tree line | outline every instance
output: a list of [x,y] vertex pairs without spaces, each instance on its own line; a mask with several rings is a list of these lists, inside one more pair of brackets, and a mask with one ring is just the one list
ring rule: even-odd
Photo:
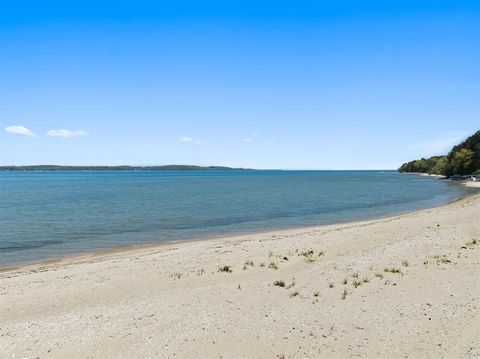
[[443,175],[448,177],[454,175],[480,175],[480,130],[479,130],[464,141],[453,147],[451,151],[446,155],[442,156],[435,156],[412,161],[405,163],[399,168],[399,172],[412,172],[434,174]]

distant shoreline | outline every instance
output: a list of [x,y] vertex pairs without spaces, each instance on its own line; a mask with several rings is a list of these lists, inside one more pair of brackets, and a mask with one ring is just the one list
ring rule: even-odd
[[248,168],[235,168],[223,166],[206,166],[184,165],[174,165],[152,166],[128,166],[124,165],[116,166],[73,166],[51,165],[34,165],[30,166],[0,166],[0,171],[12,171],[22,172],[26,171],[31,172],[41,172],[72,171],[193,171],[250,171],[255,170]]

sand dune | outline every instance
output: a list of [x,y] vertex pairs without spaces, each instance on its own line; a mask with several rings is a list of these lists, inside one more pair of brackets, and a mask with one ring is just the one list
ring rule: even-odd
[[283,231],[144,248],[82,257],[3,271],[0,276],[0,358],[345,358],[356,357],[395,358],[480,358],[480,194],[444,206],[384,219]]

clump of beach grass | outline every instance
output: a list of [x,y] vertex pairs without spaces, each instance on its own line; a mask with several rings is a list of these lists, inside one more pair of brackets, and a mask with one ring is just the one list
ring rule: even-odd
[[300,293],[297,291],[293,291],[295,292],[290,293],[289,297],[292,298],[299,296]]
[[319,297],[320,296],[320,292],[319,291],[315,291],[317,292],[314,292],[313,296],[315,297]]
[[204,268],[200,268],[202,269],[197,270],[197,275],[200,276],[204,274],[205,273],[205,269]]
[[233,272],[232,268],[230,267],[232,266],[224,265],[218,268],[218,272],[231,273]]
[[296,285],[295,279],[292,279],[291,283],[286,286],[286,289],[290,289]]
[[347,298],[348,292],[346,289],[344,289],[341,296],[341,299],[344,300]]
[[358,279],[359,277],[359,273],[357,272],[355,272],[351,274],[352,278]]
[[182,275],[182,273],[178,272],[174,272],[176,273],[172,273],[170,276],[175,280],[176,279],[180,279]]
[[402,262],[402,266],[407,267],[409,266],[409,262],[407,260],[403,260]]
[[304,250],[299,253],[299,256],[310,257],[314,255],[314,250],[312,249],[307,249],[309,250]]
[[319,251],[318,256],[319,257],[326,255],[324,254],[326,253],[322,250],[323,251]]
[[329,282],[328,286],[330,287],[328,288],[334,288],[334,282]]
[[278,280],[274,281],[273,285],[275,286],[282,287],[282,288],[286,287],[286,285],[284,281],[282,280]]
[[342,284],[346,285],[347,283],[348,285],[348,278],[344,278],[342,282]]
[[260,266],[260,267],[264,268],[262,267],[265,267],[265,263],[261,263]]
[[268,268],[276,270],[278,269],[278,267],[276,263],[272,261],[271,263],[270,261]]
[[468,246],[473,246],[479,243],[480,242],[476,239],[473,239],[465,244]]
[[362,280],[363,283],[369,283],[369,281],[370,281],[368,277],[363,277]]
[[249,267],[253,267],[254,266],[254,262],[250,260],[246,260],[248,261],[245,261],[243,268],[243,270],[247,270]]
[[378,272],[376,274],[375,272],[375,277],[380,278],[378,279],[383,279],[384,277],[384,275],[382,273]]
[[355,287],[353,288],[358,288],[362,283],[362,282],[358,280],[354,280],[352,283],[352,285]]
[[306,249],[302,251],[297,255],[305,257],[304,258],[305,262],[310,263],[314,263],[315,261],[314,254],[315,254],[313,249]]
[[386,267],[384,270],[384,272],[396,274],[402,274],[401,270],[399,268],[391,267],[390,268]]

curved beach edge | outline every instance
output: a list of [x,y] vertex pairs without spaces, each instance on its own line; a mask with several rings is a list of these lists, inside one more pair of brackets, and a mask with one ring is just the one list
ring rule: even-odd
[[347,221],[318,225],[294,227],[285,229],[252,231],[245,233],[230,235],[223,235],[200,237],[169,241],[155,241],[143,244],[130,244],[95,250],[82,252],[45,259],[12,265],[0,266],[0,273],[16,271],[43,270],[62,264],[70,264],[81,263],[85,261],[89,262],[93,260],[104,260],[112,256],[124,254],[141,252],[145,250],[160,249],[166,249],[166,250],[180,246],[203,241],[218,241],[241,240],[247,240],[252,237],[260,236],[268,236],[286,234],[303,233],[306,231],[316,231],[334,226],[343,226],[373,224],[375,222],[389,220],[444,207],[462,201],[467,201],[476,196],[480,196],[480,186],[480,182],[470,182],[464,181],[457,184],[462,185],[479,190],[461,197],[456,198],[446,203],[437,206],[424,208],[398,213],[391,215],[380,216],[365,220]]

